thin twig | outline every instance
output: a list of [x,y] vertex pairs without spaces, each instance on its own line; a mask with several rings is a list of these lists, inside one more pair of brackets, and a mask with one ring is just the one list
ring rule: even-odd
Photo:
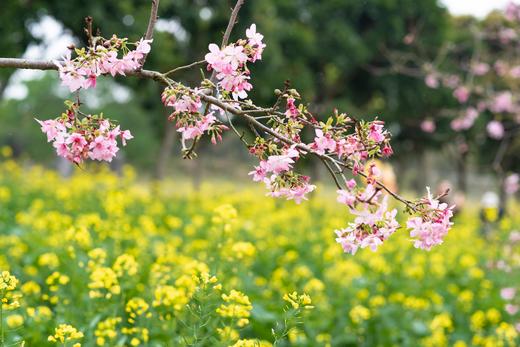
[[187,65],[182,66],[172,69],[162,75],[167,76],[174,73],[179,71],[182,70],[191,68],[200,64],[202,64],[206,62],[205,60],[200,60]]
[[343,189],[340,183],[337,178],[335,173],[327,162],[323,157],[319,157],[319,158],[325,166],[331,175],[338,189]]

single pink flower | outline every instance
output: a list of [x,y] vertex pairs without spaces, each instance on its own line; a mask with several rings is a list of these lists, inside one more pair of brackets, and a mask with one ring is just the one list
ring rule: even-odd
[[496,120],[492,120],[487,124],[486,128],[488,135],[492,138],[496,140],[499,140],[503,138],[505,131],[503,126],[502,123]]

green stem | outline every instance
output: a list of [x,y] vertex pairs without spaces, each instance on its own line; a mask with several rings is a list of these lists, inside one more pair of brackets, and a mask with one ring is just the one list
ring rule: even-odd
[[[0,346],[3,347],[5,346],[4,334],[3,319],[3,302],[0,301]],[[3,291],[1,296],[0,294],[0,298],[4,298]]]

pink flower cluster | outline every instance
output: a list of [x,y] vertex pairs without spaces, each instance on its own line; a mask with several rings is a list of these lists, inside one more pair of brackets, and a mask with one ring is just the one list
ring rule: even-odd
[[283,149],[282,154],[268,156],[266,160],[262,160],[249,174],[255,182],[263,182],[269,191],[268,195],[274,197],[284,197],[288,200],[294,200],[298,205],[303,200],[307,200],[306,195],[314,190],[316,187],[310,184],[310,179],[308,176],[298,175],[292,171],[293,166],[300,156],[299,152],[293,147]]
[[342,133],[338,134],[333,131],[329,132],[325,132],[319,128],[315,128],[315,137],[313,142],[308,146],[318,154],[323,155],[325,154],[336,155],[341,159],[353,161],[354,174],[363,170],[363,163],[370,157],[369,150],[372,149],[372,157],[382,156],[387,157],[393,154],[393,150],[388,142],[389,134],[384,128],[384,122],[377,120],[368,123],[361,122],[356,132],[346,135]]
[[176,119],[176,123],[177,131],[181,133],[183,140],[189,140],[197,138],[207,132],[211,133],[211,140],[213,144],[222,139],[221,132],[228,129],[224,124],[217,125],[217,119],[214,115],[213,111],[208,112],[204,115],[200,113],[202,109],[202,103],[196,89],[193,93],[180,85],[177,89],[172,87],[166,87],[162,94],[162,101],[165,106],[172,107],[174,111],[169,115],[169,120]]
[[510,1],[506,6],[506,8],[504,14],[506,19],[510,21],[516,21],[520,20],[520,5],[519,5],[512,1]]
[[514,173],[509,175],[505,178],[503,186],[504,186],[504,191],[509,195],[514,195],[520,188],[520,176],[518,173]]
[[369,248],[374,251],[400,227],[396,219],[397,210],[395,209],[388,211],[388,196],[383,194],[371,184],[367,184],[364,189],[356,189],[356,183],[353,179],[347,182],[347,190],[337,190],[338,196],[337,201],[347,206],[352,214],[356,216],[353,222],[346,228],[335,231],[336,235],[336,242],[338,242],[346,253],[355,254],[359,248]]
[[453,206],[449,207],[446,203],[441,203],[432,197],[429,188],[427,188],[429,196],[420,203],[420,207],[419,216],[410,218],[407,222],[407,226],[410,230],[410,235],[414,240],[414,247],[429,250],[434,246],[441,244],[444,238],[447,234],[453,223],[450,220],[453,215]]
[[107,119],[93,119],[88,126],[84,126],[87,123],[65,120],[61,118],[43,121],[37,120],[41,127],[42,132],[46,134],[48,142],[52,142],[58,156],[62,157],[76,164],[80,164],[86,159],[111,162],[119,150],[117,140],[119,137],[124,147],[126,145],[126,141],[133,138],[129,130],[122,131],[119,126],[114,127]]
[[490,137],[496,140],[501,140],[504,136],[505,130],[501,122],[496,120],[492,120],[487,124],[486,129],[489,136]]
[[[513,303],[515,299],[517,291],[514,287],[505,287],[507,288],[502,288],[500,292],[502,299],[503,299],[508,302],[505,306],[505,309],[508,314],[512,315],[512,316],[517,314],[520,310],[520,306]],[[520,327],[520,322],[519,325]]]
[[218,86],[232,95],[235,100],[243,99],[247,98],[247,92],[251,90],[253,86],[249,83],[250,73],[246,66],[247,62],[254,62],[261,59],[265,45],[262,41],[264,36],[256,32],[256,25],[252,24],[250,28],[246,30],[246,34],[247,40],[240,40],[236,43],[230,44],[222,49],[213,43],[209,45],[209,53],[205,54],[205,59],[208,64],[208,70],[214,70],[219,81]]
[[[177,128],[177,131],[181,133],[184,140],[195,139],[195,138],[204,134],[204,132],[208,131],[213,124],[214,124],[216,120],[215,116],[211,112],[204,116],[199,120],[192,124],[189,124],[185,126]],[[219,141],[221,140],[220,133],[219,136]],[[214,145],[216,142],[214,139],[213,141]]]
[[141,62],[145,55],[150,52],[151,48],[150,44],[153,40],[146,40],[142,39],[135,44],[136,48],[127,52],[122,58],[118,58],[118,49],[123,46],[126,48],[126,44],[125,39],[120,39],[114,37],[109,40],[104,41],[104,43],[91,48],[86,52],[77,49],[78,56],[72,60],[70,52],[65,56],[63,62],[55,61],[59,71],[59,75],[63,85],[67,86],[71,92],[81,89],[94,88],[96,84],[97,77],[103,74],[110,74],[114,76],[117,74],[125,75],[126,72],[138,70],[141,66]]
[[472,107],[468,107],[464,112],[463,116],[453,119],[450,125],[453,130],[455,131],[459,131],[466,130],[472,127],[476,119],[478,118],[479,114],[478,110]]

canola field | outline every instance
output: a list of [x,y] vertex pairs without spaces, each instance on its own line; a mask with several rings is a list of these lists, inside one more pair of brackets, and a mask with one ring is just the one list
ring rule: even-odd
[[511,292],[520,285],[518,230],[520,220],[506,217],[494,225],[490,234],[484,238],[477,212],[470,211],[455,218],[456,223],[443,244],[429,252],[414,249],[404,230],[398,231],[375,254],[366,248],[354,256],[345,254],[334,240],[334,229],[345,226],[349,218],[344,208],[336,203],[334,193],[318,195],[300,205],[265,197],[261,189],[214,183],[203,185],[197,192],[188,188],[185,182],[142,183],[128,167],[121,176],[97,169],[78,170],[71,178],[62,178],[52,171],[37,167],[23,167],[6,158],[0,162],[0,298],[1,346],[344,346],[518,346],[520,342],[515,326],[520,320],[518,314],[506,309],[510,299],[504,298],[504,287]]

